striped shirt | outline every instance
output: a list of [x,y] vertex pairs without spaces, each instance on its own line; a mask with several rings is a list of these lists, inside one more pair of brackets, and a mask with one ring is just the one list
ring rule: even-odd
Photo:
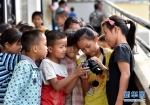
[[0,105],[2,105],[4,101],[4,97],[6,92],[6,90],[8,86],[8,84],[12,76],[12,73],[15,66],[19,60],[20,58],[20,54],[14,54],[4,53],[0,53]]
[[[64,105],[84,105],[84,99],[82,87],[80,79],[79,79],[74,88],[72,91],[71,96],[71,98],[66,100],[66,104]],[[68,75],[69,75],[75,71],[77,67],[77,65],[76,61],[73,61],[66,57],[65,58],[61,60],[61,63],[65,65],[67,69]]]

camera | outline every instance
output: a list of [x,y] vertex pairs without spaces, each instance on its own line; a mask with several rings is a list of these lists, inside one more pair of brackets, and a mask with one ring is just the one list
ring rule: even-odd
[[97,75],[102,75],[103,71],[104,70],[101,70],[99,66],[94,60],[88,59],[84,61],[82,67],[89,67],[91,71]]

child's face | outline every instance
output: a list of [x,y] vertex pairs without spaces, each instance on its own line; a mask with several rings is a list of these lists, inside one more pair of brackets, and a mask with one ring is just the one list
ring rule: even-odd
[[76,31],[77,30],[81,28],[79,24],[78,24],[72,23],[74,24],[70,24],[67,30],[70,30],[71,29]]
[[67,38],[62,38],[64,39],[56,40],[54,45],[52,47],[50,46],[48,47],[48,51],[49,51],[51,55],[57,59],[61,59],[65,57],[67,49],[66,47],[67,45]]
[[94,40],[89,40],[85,38],[80,39],[77,43],[78,47],[86,54],[92,57],[92,56],[96,56],[97,51],[98,49],[98,45],[96,41]]
[[16,54],[17,54],[21,51],[22,45],[21,47],[21,43],[22,42],[19,41],[15,42],[15,43],[11,45],[12,44],[7,44],[7,48],[9,53]]
[[73,46],[67,46],[67,53],[66,54],[68,58],[76,58],[76,54],[77,55],[79,50],[77,46],[75,45]]
[[44,34],[43,34],[39,37],[41,37],[39,44],[37,47],[37,56],[41,59],[46,57],[47,53],[47,49],[46,38]]
[[66,19],[65,17],[61,17],[61,16],[57,14],[56,17],[58,26],[63,26]]
[[36,15],[33,17],[32,23],[33,22],[36,28],[37,27],[41,27],[41,25],[43,22],[42,18],[40,16]]
[[105,34],[105,38],[108,43],[110,47],[115,47],[116,46],[117,36],[115,29],[114,27],[112,30],[109,30],[106,25],[104,25],[103,28]]

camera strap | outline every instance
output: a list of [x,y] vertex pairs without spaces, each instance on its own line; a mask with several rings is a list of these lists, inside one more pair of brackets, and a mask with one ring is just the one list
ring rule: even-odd
[[[105,57],[103,48],[99,47],[102,55],[103,55],[103,61],[102,62],[104,66],[106,63],[106,58]],[[90,58],[91,57],[87,55],[87,56],[86,60]]]

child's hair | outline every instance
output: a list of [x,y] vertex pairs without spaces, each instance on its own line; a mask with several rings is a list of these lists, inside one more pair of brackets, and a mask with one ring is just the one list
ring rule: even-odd
[[60,11],[62,12],[57,12],[56,15],[58,15],[63,18],[63,17],[68,18],[68,13],[65,11]]
[[27,32],[23,33],[21,40],[22,47],[25,52],[30,52],[31,47],[34,45],[38,45],[41,39],[40,36],[44,33],[40,30],[31,30],[29,31],[25,31]]
[[29,24],[25,21],[23,20],[19,22],[16,26],[16,28],[19,28],[25,25],[27,25]]
[[93,30],[91,28],[85,27],[83,27],[79,29],[75,32],[74,37],[74,38],[76,45],[78,41],[82,38],[84,38],[90,40],[94,40],[95,38],[96,35],[97,37],[97,33]]
[[43,20],[43,16],[41,12],[37,11],[35,11],[32,15],[32,21],[34,17],[37,16],[41,17],[42,21]]
[[19,31],[23,33],[27,31],[28,30],[29,31],[30,30],[34,30],[35,28],[33,26],[25,25],[21,27]]
[[94,28],[92,28],[94,27],[89,24],[87,24],[83,27],[87,27],[91,29],[96,32]]
[[46,35],[47,41],[47,46],[54,46],[54,45],[57,39],[58,40],[65,38],[67,36],[65,34],[56,30],[51,30],[53,31],[49,31]]
[[101,35],[99,38],[99,41],[107,41],[105,39],[105,35]]
[[74,35],[75,31],[71,30],[67,30],[66,32],[65,30],[65,34],[67,37],[67,46],[71,46],[75,45],[74,39]]
[[69,27],[71,24],[79,24],[80,27],[83,27],[83,23],[82,23],[81,19],[79,19],[75,17],[68,17],[65,22],[64,25],[64,31],[66,31]]
[[73,12],[74,11],[74,7],[72,7],[69,9]]
[[[119,27],[120,28],[123,35],[125,35],[128,43],[132,50],[135,44],[135,35],[136,27],[134,23],[130,20],[125,20],[122,18],[116,15],[112,15],[114,16],[109,17],[106,22],[105,20],[102,24],[102,26],[106,25],[108,29],[112,30],[115,26]],[[130,28],[128,28],[127,24],[130,24]],[[114,24],[111,24],[110,21],[114,22]]]
[[60,7],[62,4],[66,4],[66,1],[62,0],[60,0],[59,5]]
[[21,39],[22,33],[18,30],[14,28],[10,28],[8,29],[7,29],[1,34],[0,41],[1,44],[3,48],[5,44],[7,41],[9,44],[13,44],[18,41],[18,43]]
[[11,25],[7,23],[1,23],[0,26],[0,33],[1,33],[5,30],[9,28],[12,28],[10,27]]
[[95,3],[97,4],[94,4],[94,8],[95,10],[99,9],[99,4]]

